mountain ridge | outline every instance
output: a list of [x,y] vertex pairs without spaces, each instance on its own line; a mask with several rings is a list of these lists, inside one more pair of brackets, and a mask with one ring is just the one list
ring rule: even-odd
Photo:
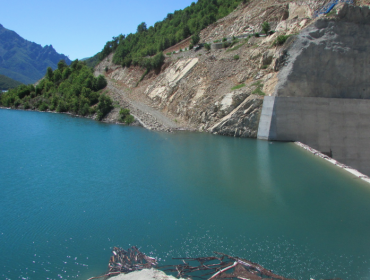
[[68,57],[63,54],[60,54],[56,52],[52,45],[47,45],[43,47],[37,43],[29,41],[23,38],[14,31],[7,29],[0,23],[0,74],[4,75],[17,81],[27,84],[34,83],[40,79],[45,75],[47,67],[51,67],[53,69],[57,69],[57,64],[60,60],[64,60],[68,65],[72,62]]

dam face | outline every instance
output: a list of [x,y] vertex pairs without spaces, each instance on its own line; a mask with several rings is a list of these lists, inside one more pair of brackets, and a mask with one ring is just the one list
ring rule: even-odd
[[303,97],[275,97],[270,96],[265,97],[260,120],[257,139],[261,139],[279,141],[300,141],[324,153],[341,162],[354,168],[365,174],[370,175],[370,100],[356,99],[325,98]]

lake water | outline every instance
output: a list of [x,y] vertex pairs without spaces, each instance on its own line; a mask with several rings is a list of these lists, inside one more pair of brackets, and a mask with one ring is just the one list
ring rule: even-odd
[[85,279],[105,273],[112,246],[128,247],[136,244],[144,253],[157,257],[160,264],[172,263],[171,257],[193,257],[213,255],[214,250],[252,260],[283,276],[301,279],[317,278],[370,279],[370,185],[298,147],[291,143],[277,143],[185,132],[169,133],[152,132],[141,128],[99,123],[91,120],[58,114],[7,110],[1,109],[0,117],[0,279]]

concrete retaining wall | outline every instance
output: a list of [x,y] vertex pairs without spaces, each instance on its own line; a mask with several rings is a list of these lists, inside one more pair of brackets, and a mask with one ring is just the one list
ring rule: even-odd
[[281,141],[299,141],[329,155],[335,159],[345,164],[357,169],[364,174],[370,175],[370,100],[356,99],[325,98],[307,97],[274,97],[266,96],[264,102],[258,132],[257,138],[261,139]]

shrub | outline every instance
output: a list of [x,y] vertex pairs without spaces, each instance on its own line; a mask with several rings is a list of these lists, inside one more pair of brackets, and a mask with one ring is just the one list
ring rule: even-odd
[[134,118],[131,114],[130,116],[130,110],[128,109],[121,109],[119,113],[120,116],[119,121],[122,122],[126,123],[128,125],[134,122]]
[[99,102],[97,106],[97,115],[96,119],[100,121],[101,120],[113,109],[112,102],[111,98],[110,97],[105,95],[106,94],[102,94],[99,98]]
[[189,46],[189,50],[192,50],[193,49],[193,45],[191,43]]
[[258,38],[259,36],[260,38],[260,34],[259,33],[255,33],[254,36]]
[[253,82],[252,86],[256,86],[255,90],[252,91],[252,94],[264,95],[266,94],[262,91],[263,85],[261,82],[262,81],[258,81],[254,83]]
[[275,40],[273,43],[273,46],[279,46],[283,45],[286,41],[291,35],[279,35]]
[[23,105],[23,106],[25,110],[30,109],[30,105],[29,102],[25,102]]
[[84,103],[83,106],[80,106],[79,114],[83,116],[85,116],[89,114],[90,112],[90,108],[88,104],[86,103]]
[[192,40],[191,41],[192,45],[197,45],[200,40],[200,38],[199,33],[197,33],[192,36]]
[[234,55],[233,59],[236,60],[240,59],[239,58],[239,55]]
[[204,47],[208,52],[211,48],[210,44],[206,43],[205,42]]
[[132,115],[128,115],[125,119],[125,123],[128,125],[129,125],[134,122],[135,119],[134,118]]
[[151,63],[151,69],[158,69],[163,65],[165,58],[162,52],[161,52],[157,54],[152,58]]
[[48,104],[47,104],[44,102],[43,102],[38,106],[38,110],[42,111],[46,111],[48,108]]
[[171,52],[167,52],[169,53],[167,53],[165,54],[169,56],[173,54]]
[[17,108],[20,104],[21,106],[21,100],[18,98],[16,98],[14,102],[14,107]]
[[68,107],[66,103],[67,102],[65,102],[61,100],[60,100],[56,109],[57,112],[66,112],[68,111]]
[[227,38],[225,36],[222,40],[222,42],[226,42],[227,40]]
[[222,47],[224,48],[228,48],[230,45],[230,43],[226,41],[222,43]]
[[266,35],[267,37],[269,30],[270,32],[270,24],[266,21],[264,22],[263,22],[261,26],[262,30]]
[[243,83],[241,84],[240,84],[231,88],[231,90],[235,90],[243,87],[246,85]]
[[94,78],[94,87],[97,91],[98,90],[105,88],[107,86],[107,82],[104,76],[103,75],[99,75],[95,80]]

